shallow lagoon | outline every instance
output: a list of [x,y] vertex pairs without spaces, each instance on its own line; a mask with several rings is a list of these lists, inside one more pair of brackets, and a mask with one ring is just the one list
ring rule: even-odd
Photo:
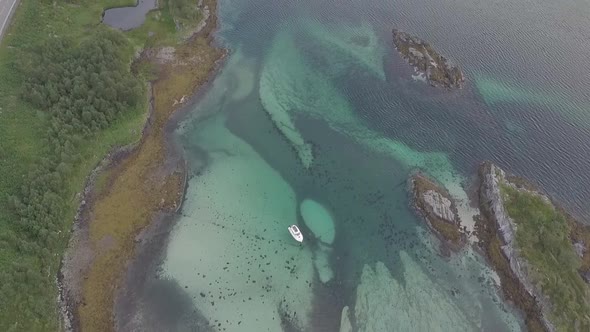
[[[307,331],[339,331],[343,308],[349,307],[347,318],[358,331],[452,330],[457,331],[519,331],[523,321],[497,294],[497,277],[478,254],[469,248],[448,258],[440,257],[437,240],[430,235],[408,207],[406,184],[408,174],[418,167],[441,181],[458,201],[462,221],[470,229],[477,210],[470,207],[465,189],[477,163],[487,157],[534,177],[563,199],[590,196],[579,186],[566,191],[569,179],[560,184],[561,172],[567,175],[580,168],[590,170],[583,160],[568,158],[574,150],[579,154],[589,148],[571,143],[590,137],[579,117],[588,99],[582,90],[567,91],[568,80],[583,80],[574,72],[545,71],[555,82],[551,90],[521,65],[520,51],[507,43],[501,47],[480,43],[481,38],[497,39],[530,20],[528,11],[518,21],[508,14],[501,28],[491,21],[505,12],[496,2],[456,3],[446,8],[406,1],[359,3],[337,2],[220,1],[221,39],[233,52],[208,93],[182,123],[178,131],[192,174],[181,215],[172,233],[158,276],[176,283],[189,298],[196,316],[213,330],[252,331],[302,330]],[[453,92],[434,90],[411,78],[412,71],[395,54],[388,39],[392,23],[421,35],[464,66],[470,82],[464,90]],[[538,64],[549,63],[557,47],[574,46],[567,37],[544,54],[535,54]],[[301,246],[290,237],[286,227],[296,223],[302,229],[305,240]],[[527,30],[530,44],[514,39],[520,48],[532,48],[546,37]],[[471,33],[477,35],[470,51],[462,48]],[[586,213],[574,200],[567,200],[579,213]],[[526,82],[509,77],[519,72]],[[535,14],[552,13],[550,6]],[[490,34],[484,38],[474,27]],[[568,128],[569,136],[563,136],[561,128]],[[568,52],[569,61],[580,60]]]
[[[297,83],[298,77],[286,75],[283,79],[284,85],[272,85],[270,93],[281,96],[288,110],[279,109],[295,123],[305,123],[305,131],[299,134],[313,142],[314,158],[305,162],[297,152],[297,146],[277,127],[276,119],[263,110],[264,99],[261,88],[252,88],[249,96],[244,97],[243,84],[234,87],[229,83],[239,77],[245,80],[256,75],[243,75],[249,70],[239,50],[230,61],[194,114],[199,114],[199,120],[183,122],[181,137],[195,175],[190,181],[181,217],[171,236],[161,276],[177,281],[193,299],[195,308],[221,330],[251,331],[262,330],[275,331],[287,326],[298,330],[338,330],[343,307],[351,307],[350,321],[362,331],[379,331],[395,322],[402,331],[420,320],[425,328],[447,329],[459,326],[466,330],[478,330],[493,321],[494,330],[519,330],[519,318],[503,312],[507,309],[495,292],[494,274],[487,270],[480,257],[468,250],[448,260],[439,256],[436,242],[422,227],[408,208],[405,183],[408,173],[415,167],[422,167],[444,182],[460,197],[467,197],[460,185],[461,178],[443,153],[422,153],[372,131],[356,117],[343,95],[328,95],[337,91],[326,79],[319,80],[327,90],[307,89],[316,83],[311,81],[296,94],[288,89]],[[291,112],[300,100],[313,100],[304,93],[323,94],[343,107],[326,113],[323,118],[316,112]],[[306,238],[303,245],[296,244],[287,231],[287,226],[298,223]],[[302,80],[319,79],[313,71],[303,67],[296,70],[306,76]],[[281,75],[280,66],[273,66],[275,59],[271,58],[265,63],[275,75]],[[220,106],[224,109],[204,118],[201,114]],[[389,297],[406,292],[402,297]]]

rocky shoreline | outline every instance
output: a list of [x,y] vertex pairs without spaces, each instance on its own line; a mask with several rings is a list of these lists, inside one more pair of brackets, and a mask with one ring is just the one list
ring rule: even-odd
[[[147,61],[155,63],[160,69],[159,79],[150,83],[149,90],[149,113],[143,128],[140,140],[127,146],[116,148],[106,156],[87,177],[83,192],[79,194],[80,204],[73,225],[68,248],[64,256],[58,277],[60,309],[65,331],[77,331],[85,329],[89,306],[112,313],[111,322],[104,315],[104,321],[92,317],[91,327],[106,330],[121,329],[117,308],[127,311],[120,298],[138,287],[129,287],[134,281],[142,283],[146,276],[140,273],[156,259],[157,255],[144,262],[148,254],[165,243],[165,235],[174,223],[170,220],[180,207],[185,193],[188,176],[186,163],[176,150],[171,148],[169,135],[171,123],[177,121],[179,113],[185,113],[188,108],[202,94],[201,90],[214,76],[227,52],[215,48],[212,36],[216,26],[215,0],[205,0],[207,8],[213,8],[212,14],[207,16],[207,25],[175,49],[164,58],[159,59],[160,49],[145,49],[135,62]],[[92,237],[93,228],[92,224],[96,224],[96,204],[111,194],[113,184],[121,178],[134,173],[137,168],[147,171],[146,183],[154,183],[160,186],[162,198],[150,197],[154,201],[145,227],[140,227],[137,232],[117,235],[125,238],[126,243],[119,242],[111,235],[105,235],[97,243]],[[165,82],[174,82],[172,75],[178,71],[175,67],[188,67],[187,75],[191,74],[195,65],[190,61],[179,61],[191,56],[192,49],[211,48],[218,57],[210,62],[198,64],[211,69],[193,76],[191,80],[182,81],[177,90],[170,92],[162,88]],[[126,261],[120,271],[112,272],[109,278],[119,275],[121,285],[113,284],[105,290],[98,274],[100,269],[96,265],[105,264],[103,260],[108,252],[128,250],[114,256]],[[96,308],[85,300],[89,287],[103,288],[103,292],[112,294],[113,302],[109,307]],[[98,175],[109,171],[106,193],[97,194],[95,189]],[[139,157],[143,154],[150,154],[156,146],[158,153],[150,157]],[[137,210],[137,215],[143,215],[145,211]],[[184,96],[191,94],[195,97],[189,99]],[[111,270],[118,270],[118,266],[111,266]],[[108,300],[112,295],[105,295]]]
[[[473,243],[474,249],[483,254],[500,278],[500,287],[505,297],[522,311],[526,326],[529,331],[583,331],[588,323],[587,318],[581,317],[585,309],[573,309],[569,306],[588,298],[590,279],[590,226],[576,220],[540,189],[525,179],[509,174],[490,162],[484,162],[478,169],[479,178],[478,197],[480,213],[476,218],[475,233],[478,240]],[[448,191],[434,180],[419,172],[414,172],[408,180],[408,191],[411,197],[410,204],[426,223],[429,229],[441,242],[441,252],[445,255],[456,252],[467,244],[467,235],[461,226],[456,205]],[[537,231],[543,222],[556,223],[554,227],[562,227],[565,237],[557,237],[564,242],[552,243],[552,250],[561,250],[569,252],[580,260],[580,264],[560,262],[556,270],[549,265],[543,265],[546,259],[538,260],[538,255],[551,256],[555,251],[543,252],[535,246],[545,242],[547,236]],[[548,288],[535,271],[547,272],[547,278],[560,278],[561,270],[575,281],[568,279],[562,280],[563,286],[558,289],[564,293],[573,292],[582,292],[577,298],[568,300],[573,302],[555,308],[557,297],[555,288]],[[518,238],[540,236],[537,240],[526,241],[526,245],[517,241],[517,228],[519,229]],[[544,213],[547,217],[538,221],[535,213]]]
[[[135,238],[136,245],[135,254],[127,263],[122,281],[117,290],[114,301],[114,322],[116,331],[133,331],[164,330],[169,327],[162,325],[152,318],[141,320],[136,317],[147,317],[151,314],[147,310],[154,310],[154,308],[146,308],[141,304],[150,296],[146,291],[146,285],[153,285],[158,282],[157,273],[159,263],[162,261],[169,235],[177,221],[184,202],[189,180],[191,176],[186,160],[182,158],[182,151],[172,143],[172,135],[178,124],[199,99],[206,93],[216,75],[222,67],[228,51],[223,50],[223,54],[217,61],[206,82],[185,103],[183,107],[172,114],[166,125],[165,139],[167,143],[167,152],[166,161],[177,159],[184,164],[184,177],[182,183],[182,193],[178,200],[178,204],[174,211],[162,211],[153,217],[151,223],[144,228]],[[208,331],[209,326],[205,324],[199,327],[204,331]],[[198,315],[200,323],[206,320],[197,313],[192,313]]]
[[82,302],[82,283],[84,275],[90,266],[95,255],[90,247],[88,234],[89,210],[95,197],[95,184],[99,175],[134,152],[142,143],[153,122],[154,107],[153,93],[151,84],[148,89],[148,114],[138,141],[127,145],[115,148],[100,161],[87,177],[85,183],[83,191],[77,195],[80,203],[73,221],[71,233],[67,248],[62,259],[57,278],[59,296],[58,300],[65,331],[76,331],[80,330],[77,308]]
[[480,179],[480,209],[483,215],[478,224],[478,235],[482,237],[481,246],[501,278],[505,295],[526,313],[526,323],[529,330],[557,331],[548,318],[549,305],[537,288],[533,286],[526,271],[529,264],[519,255],[515,246],[516,228],[514,222],[507,214],[498,183],[506,178],[505,172],[490,162],[484,162],[480,167],[479,173]]
[[[543,290],[531,273],[540,267],[531,264],[523,255],[521,245],[517,247],[517,228],[526,226],[516,223],[508,213],[505,198],[504,187],[522,193],[530,197],[534,197],[560,215],[565,217],[563,223],[568,229],[563,250],[575,251],[582,264],[577,271],[588,286],[589,280],[584,277],[590,273],[590,227],[577,221],[541,190],[526,180],[506,173],[497,166],[489,162],[484,162],[479,168],[480,185],[479,198],[482,215],[477,225],[478,234],[482,240],[480,244],[488,259],[499,274],[502,281],[502,287],[506,296],[517,304],[526,314],[525,318],[528,329],[534,331],[558,331],[563,330],[564,324],[573,331],[581,331],[580,324],[587,324],[587,319],[577,317],[575,321],[564,321],[564,317],[560,317],[560,328],[554,320],[555,316],[555,304]],[[559,273],[567,274],[570,266],[561,261],[560,266],[564,271]],[[575,292],[585,291],[575,288]],[[561,310],[573,310],[568,308],[561,308]],[[558,223],[557,219],[550,222]]]
[[461,88],[465,78],[462,70],[448,59],[439,53],[427,42],[417,37],[410,34],[394,28],[392,31],[394,45],[403,58],[407,60],[424,79],[431,85],[437,87],[439,86],[447,88]]
[[451,251],[456,252],[463,248],[467,241],[467,236],[462,230],[457,208],[453,199],[446,189],[422,173],[416,172],[409,178],[408,183],[409,191],[412,196],[411,203],[414,210],[425,220],[430,230],[441,240],[441,251],[447,256]]

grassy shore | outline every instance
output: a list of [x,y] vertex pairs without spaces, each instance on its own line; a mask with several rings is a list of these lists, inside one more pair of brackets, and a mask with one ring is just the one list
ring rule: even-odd
[[[203,36],[187,44],[177,47],[176,56],[177,64],[162,64],[160,78],[154,82],[154,123],[139,149],[124,161],[108,170],[108,185],[91,208],[90,235],[90,244],[98,254],[85,278],[83,289],[84,304],[79,307],[80,324],[83,330],[100,331],[112,330],[113,323],[113,303],[115,295],[115,286],[122,275],[125,264],[132,256],[134,251],[134,239],[138,232],[149,224],[155,214],[161,211],[171,211],[179,207],[184,173],[183,164],[164,167],[165,149],[165,133],[163,128],[169,117],[174,111],[173,101],[192,94],[196,88],[206,81],[220,55],[219,51],[209,46],[209,41]],[[109,239],[108,249],[104,248],[105,239]]]
[[[108,331],[113,329],[113,304],[116,294],[116,287],[124,272],[125,264],[134,254],[135,237],[152,219],[159,212],[173,211],[179,206],[183,188],[184,166],[182,162],[173,165],[165,164],[166,145],[164,128],[169,118],[180,105],[174,104],[185,96],[191,96],[209,77],[218,59],[222,56],[222,52],[211,45],[211,33],[215,26],[215,17],[211,16],[205,29],[199,35],[184,42],[180,42],[165,35],[158,37],[156,44],[151,44],[142,57],[142,62],[137,65],[150,68],[155,78],[152,85],[154,111],[151,128],[143,138],[143,142],[134,153],[121,162],[107,170],[104,181],[107,185],[102,188],[102,192],[90,208],[92,217],[89,228],[89,244],[95,251],[96,257],[84,278],[82,294],[84,301],[78,308],[80,326],[82,330],[99,331]],[[173,54],[162,58],[155,52],[163,46],[173,49]],[[204,4],[214,13],[216,4],[214,0],[205,0]],[[150,19],[160,19],[163,14],[158,11],[151,13]],[[105,238],[109,244],[105,249]],[[135,30],[131,35],[139,34]],[[153,24],[148,21],[146,26]],[[186,31],[179,34],[186,35]]]
[[523,313],[527,330],[533,332],[544,332],[545,330],[534,298],[530,296],[520,284],[518,280],[512,271],[508,261],[503,253],[501,248],[503,244],[497,233],[496,227],[494,223],[482,216],[479,216],[476,222],[476,231],[478,239],[478,244],[485,254],[490,264],[494,269],[500,278],[501,282],[502,291],[505,297],[515,304]]
[[[108,29],[99,22],[104,8],[133,5],[134,0],[102,0],[98,1],[82,0],[69,2],[59,1],[22,0],[14,15],[13,22],[0,46],[0,140],[0,238],[0,331],[50,331],[59,330],[61,325],[58,314],[56,277],[61,257],[67,244],[72,221],[79,203],[79,193],[82,189],[86,176],[111,148],[139,141],[147,113],[147,97],[132,109],[127,110],[110,126],[85,137],[81,144],[77,145],[74,152],[79,157],[59,191],[66,206],[59,210],[59,234],[55,245],[45,249],[49,251],[50,256],[44,256],[32,249],[23,250],[18,241],[20,230],[15,225],[20,216],[8,206],[8,197],[18,196],[22,187],[27,185],[29,173],[47,153],[45,132],[52,118],[43,110],[36,108],[22,99],[22,88],[27,79],[25,65],[33,60],[39,45],[61,39],[67,39],[76,45],[89,38],[96,30]],[[143,26],[128,33],[117,32],[127,41],[121,46],[118,54],[131,66],[137,52],[147,47],[152,48],[163,45],[177,45],[179,40],[174,18],[168,9],[170,3],[178,0],[162,1],[162,8],[151,13]],[[189,95],[198,84],[186,84],[191,79],[181,78],[178,84],[172,78],[175,74],[162,67],[160,72],[155,71],[153,66],[147,64],[132,74],[147,87],[147,82],[158,74],[169,79],[160,78],[159,82],[170,84],[165,88],[155,88],[156,109],[170,108],[170,100],[179,93]],[[141,160],[162,162],[163,143],[149,145],[147,138],[145,144],[152,153]],[[196,41],[189,45],[184,45],[181,49],[188,53],[202,47],[209,53],[214,54],[206,41]],[[153,127],[163,126],[168,113],[159,112]],[[213,60],[208,59],[197,71],[207,72],[212,66]],[[138,159],[139,152],[120,167],[131,164]],[[151,210],[134,210],[145,218]],[[178,182],[173,175],[163,188]],[[126,250],[132,253],[132,246],[126,243]],[[133,229],[138,230],[140,225],[134,222]],[[122,238],[128,240],[127,232]]]
[[520,189],[504,184],[501,189],[507,212],[517,225],[516,240],[519,252],[530,265],[529,274],[534,284],[541,289],[543,294],[548,297],[552,305],[551,320],[560,331],[590,331],[590,290],[588,286],[582,279],[579,273],[582,263],[581,259],[576,255],[571,238],[573,224],[569,223],[566,215],[554,207],[550,201],[534,192]]
[[[526,326],[528,331],[545,331],[554,328],[558,331],[590,331],[590,287],[581,277],[590,270],[590,226],[577,220],[552,200],[537,186],[525,179],[506,173],[489,162],[484,162],[479,169],[480,184],[479,193],[480,215],[476,223],[476,230],[479,240],[478,244],[501,279],[501,287],[505,296],[523,311]],[[499,224],[510,222],[514,231],[514,238],[506,240],[509,230],[499,230]],[[505,214],[509,217],[509,221],[504,220]],[[531,291],[525,283],[533,287]]]

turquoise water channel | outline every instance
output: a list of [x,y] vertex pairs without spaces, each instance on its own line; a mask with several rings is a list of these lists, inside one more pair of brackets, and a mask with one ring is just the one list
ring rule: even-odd
[[[440,255],[438,242],[409,208],[406,180],[413,170],[421,169],[442,183],[457,201],[462,223],[471,231],[477,210],[469,203],[469,187],[478,163],[488,158],[513,171],[536,180],[580,215],[588,214],[581,202],[590,197],[588,189],[590,164],[580,156],[588,152],[588,78],[589,66],[582,55],[590,46],[576,41],[590,34],[573,2],[535,6],[525,2],[465,1],[441,4],[423,0],[367,1],[249,1],[221,0],[219,41],[232,53],[205,96],[181,123],[176,133],[189,164],[191,176],[180,218],[172,231],[158,273],[161,278],[177,284],[188,301],[183,305],[195,314],[176,329],[231,331],[520,331],[523,323],[519,314],[498,295],[499,278],[470,246],[448,258]],[[418,34],[464,67],[469,82],[462,91],[436,90],[411,77],[413,73],[392,48],[390,31],[393,26]],[[302,245],[293,240],[286,228],[297,223],[305,236]],[[566,60],[577,65],[575,70],[563,64]],[[539,44],[545,47],[543,52],[532,52]]]

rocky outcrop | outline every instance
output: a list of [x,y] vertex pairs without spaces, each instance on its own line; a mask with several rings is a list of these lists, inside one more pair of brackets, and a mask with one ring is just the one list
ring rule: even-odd
[[436,217],[448,222],[453,223],[456,217],[452,209],[452,203],[449,199],[438,192],[433,190],[428,190],[422,194],[422,197],[426,206]]
[[456,251],[463,247],[466,242],[466,235],[461,229],[460,221],[455,203],[450,195],[445,188],[439,185],[421,173],[415,173],[410,178],[408,182],[410,192],[412,197],[411,204],[420,216],[421,215],[428,225],[430,230],[437,235],[443,244],[443,253],[449,249]]
[[581,260],[581,265],[579,269],[579,272],[583,280],[588,284],[590,284],[590,225],[585,224],[578,222],[573,218],[565,213],[564,213],[568,218],[570,225],[571,231],[570,236],[570,240],[572,241],[574,250],[577,255]]
[[[505,172],[492,163],[486,162],[480,168],[480,208],[484,215],[485,222],[492,223],[491,228],[495,229],[500,241],[500,250],[507,263],[506,267],[509,271],[498,271],[505,277],[502,283],[517,283],[514,293],[522,293],[523,289],[526,294],[507,294],[511,297],[519,298],[523,302],[515,301],[529,315],[528,319],[538,321],[546,331],[556,331],[555,327],[548,319],[550,312],[550,304],[546,298],[536,286],[532,284],[531,279],[528,274],[529,268],[528,264],[519,254],[516,245],[516,225],[507,213],[500,190],[500,183],[507,183]],[[493,254],[493,247],[489,246],[485,249],[488,255]],[[502,269],[501,264],[496,263],[495,269]],[[482,243],[493,243],[492,239]],[[530,323],[536,325],[539,323]]]
[[585,246],[584,242],[575,242],[574,245],[574,249],[579,258],[583,258],[585,254],[587,251],[586,244]]
[[425,41],[400,30],[392,29],[393,41],[396,48],[405,59],[419,72],[424,75],[428,83],[433,86],[442,86],[448,88],[461,88],[465,79],[463,73],[459,67],[433,49],[431,45]]

